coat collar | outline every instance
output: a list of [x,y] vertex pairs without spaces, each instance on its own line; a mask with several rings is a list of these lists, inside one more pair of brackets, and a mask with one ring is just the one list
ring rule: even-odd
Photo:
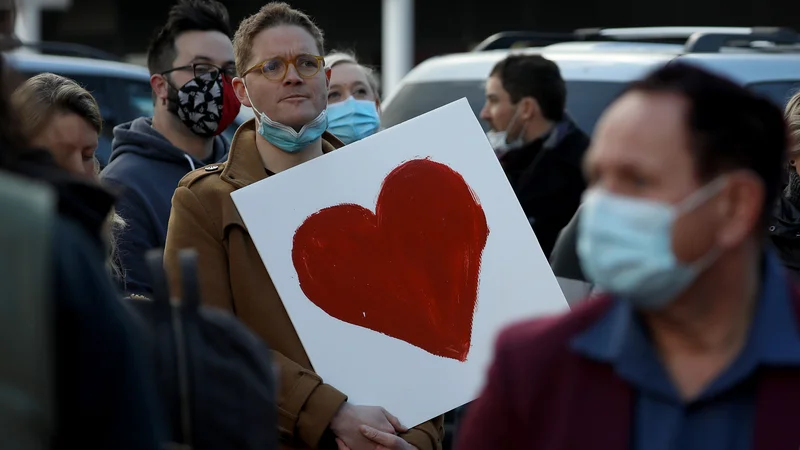
[[[235,134],[231,144],[227,162],[221,174],[223,180],[237,188],[241,188],[267,178],[268,174],[261,159],[256,146],[257,133],[255,119],[253,118],[241,125]],[[345,145],[332,134],[326,131],[322,137],[322,145],[323,153],[328,153]]]

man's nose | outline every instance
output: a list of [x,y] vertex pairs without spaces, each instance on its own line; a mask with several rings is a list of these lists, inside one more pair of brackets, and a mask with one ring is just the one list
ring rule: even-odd
[[481,120],[485,120],[487,122],[491,123],[492,119],[492,115],[490,114],[489,113],[489,108],[485,105],[484,105],[480,115]]
[[291,63],[287,69],[287,72],[285,76],[283,81],[284,85],[290,85],[301,84],[305,81],[299,74],[296,69],[296,67]]
[[479,118],[483,120],[488,121],[492,118],[491,117],[489,113],[487,105],[485,104],[481,111],[480,110]]

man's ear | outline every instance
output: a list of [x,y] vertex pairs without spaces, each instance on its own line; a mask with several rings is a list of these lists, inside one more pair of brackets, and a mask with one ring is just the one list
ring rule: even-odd
[[541,116],[541,109],[539,104],[537,100],[532,97],[523,97],[518,104],[521,109],[520,114],[520,119],[527,121],[533,118]]
[[325,71],[326,81],[326,87],[329,87],[330,85],[331,73],[332,75],[332,69],[330,68],[325,68],[324,71]]
[[150,83],[152,90],[156,96],[157,102],[165,103],[168,99],[169,87],[168,83],[164,75],[158,74],[153,74],[150,78]]
[[718,233],[718,244],[723,248],[729,248],[741,242],[748,235],[754,232],[761,224],[762,211],[765,206],[763,200],[765,189],[763,182],[755,174],[745,171],[739,171],[728,174],[728,186],[723,192],[726,197],[726,201],[722,203],[722,218]]
[[235,77],[232,81],[234,92],[239,100],[244,106],[252,108],[252,104],[247,93],[247,92],[243,78]]

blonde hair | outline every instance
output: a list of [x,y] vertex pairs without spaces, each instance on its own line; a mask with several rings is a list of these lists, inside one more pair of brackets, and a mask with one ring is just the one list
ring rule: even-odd
[[335,51],[325,57],[325,65],[326,69],[332,69],[336,66],[342,64],[354,64],[360,67],[364,71],[370,87],[373,91],[374,95],[378,98],[380,97],[380,85],[374,70],[370,67],[360,64],[357,59],[354,53],[349,51]]
[[28,140],[39,134],[53,114],[60,112],[74,113],[87,121],[99,134],[102,130],[102,118],[99,107],[94,97],[85,89],[71,79],[51,73],[42,73],[30,78],[17,88],[12,95],[12,106],[19,115],[21,122],[21,132]]
[[795,156],[800,155],[800,92],[797,92],[789,101],[785,109],[785,115],[791,140],[790,155]]
[[[117,238],[120,232],[126,228],[127,224],[120,214],[117,213],[113,206],[107,217],[103,226],[102,232],[106,246],[107,253],[106,266],[111,275],[121,281],[124,281],[125,276],[123,268],[119,265],[118,243]],[[99,177],[100,169],[99,161],[95,157],[94,164],[95,176]]]
[[252,52],[253,40],[256,35],[265,30],[282,25],[291,25],[303,28],[314,38],[320,54],[324,54],[324,38],[321,30],[308,15],[283,2],[270,2],[264,6],[256,13],[243,20],[234,35],[233,44],[237,71],[241,76],[249,67]]
[[115,209],[112,209],[107,218],[104,227],[105,240],[107,244],[107,259],[106,264],[110,274],[121,281],[124,281],[125,277],[124,271],[119,262],[118,242],[117,238],[120,232],[126,228],[127,224],[123,218],[117,213]]

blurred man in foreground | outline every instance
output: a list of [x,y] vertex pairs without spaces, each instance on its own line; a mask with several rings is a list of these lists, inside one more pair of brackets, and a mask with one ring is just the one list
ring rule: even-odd
[[567,92],[557,64],[538,55],[512,55],[497,64],[493,69],[486,83],[486,103],[479,116],[490,125],[491,131],[487,135],[494,148],[545,255],[549,256],[559,232],[570,220],[578,207],[585,185],[581,167],[582,159],[590,140],[567,116],[565,110]]
[[780,109],[731,82],[684,64],[670,64],[631,86],[602,116],[585,163],[590,187],[581,210],[577,250],[588,277],[609,294],[582,304],[564,316],[531,321],[506,330],[499,339],[487,386],[472,408],[460,439],[461,449],[584,449],[751,449],[794,448],[800,440],[795,411],[800,400],[800,291],[786,277],[778,258],[766,243],[765,224],[779,189],[788,136]]

